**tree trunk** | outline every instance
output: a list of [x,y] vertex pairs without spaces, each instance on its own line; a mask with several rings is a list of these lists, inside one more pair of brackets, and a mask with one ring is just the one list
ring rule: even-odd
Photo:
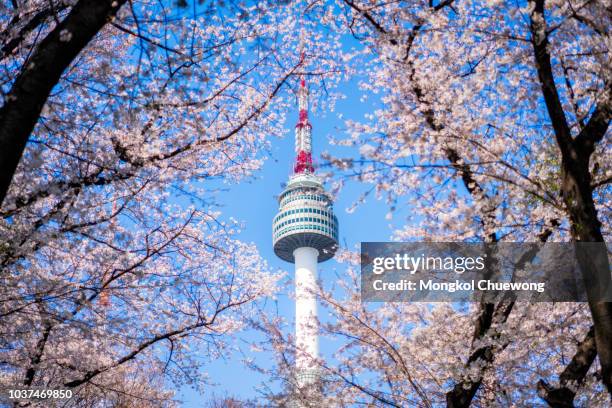
[[[561,191],[571,225],[573,239],[578,242],[595,243],[604,243],[601,226],[594,203],[589,162],[596,144],[604,138],[612,116],[612,83],[608,82],[602,98],[595,108],[588,122],[581,130],[578,136],[573,139],[554,79],[549,48],[548,30],[544,11],[545,7],[545,0],[532,0],[533,10],[530,16],[533,49],[537,72],[547,110],[550,118],[557,144],[561,152]],[[595,340],[598,354],[602,368],[602,381],[612,396],[612,302],[602,302],[598,296],[593,296],[594,292],[610,287],[610,275],[599,276],[596,281],[587,285],[589,304],[595,329]],[[602,259],[597,259],[601,254],[588,254],[583,250],[576,250],[578,262],[584,278],[588,280],[590,274],[596,272],[598,262],[609,269],[607,255]]]
[[[576,241],[581,242],[594,243],[598,242],[605,245],[592,194],[590,173],[588,169],[588,156],[584,161],[585,152],[580,152],[575,144],[569,159],[564,158],[563,163],[562,188],[563,198],[570,216],[572,235]],[[589,281],[586,285],[589,297],[589,305],[594,325],[595,342],[602,370],[602,381],[612,396],[612,303],[600,301],[599,293],[593,293],[611,287],[610,275],[592,277],[588,275],[597,275],[597,268],[603,266],[609,269],[606,251],[587,251],[577,247],[578,262],[583,273]],[[571,160],[574,156],[578,160]]]

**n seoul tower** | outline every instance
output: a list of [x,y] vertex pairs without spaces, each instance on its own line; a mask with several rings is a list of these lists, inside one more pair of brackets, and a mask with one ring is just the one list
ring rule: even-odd
[[309,94],[304,77],[302,75],[298,92],[299,118],[295,130],[295,147],[296,159],[286,187],[279,197],[279,211],[273,221],[273,242],[275,254],[282,259],[295,265],[295,293],[296,309],[295,322],[296,354],[295,365],[297,386],[301,387],[316,383],[319,377],[315,361],[318,357],[318,329],[316,291],[317,285],[317,264],[332,258],[336,252],[338,239],[338,221],[333,212],[333,201],[324,189],[322,183],[314,173],[312,158],[312,143],[311,136],[312,128],[308,118],[308,98]]

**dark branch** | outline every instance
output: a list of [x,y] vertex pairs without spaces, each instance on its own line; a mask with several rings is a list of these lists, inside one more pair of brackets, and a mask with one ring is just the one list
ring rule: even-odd
[[535,56],[537,72],[546,105],[552,124],[559,147],[564,154],[569,154],[572,142],[571,134],[559,95],[554,79],[549,51],[549,44],[544,15],[544,0],[536,0],[534,9],[530,17],[531,40]]

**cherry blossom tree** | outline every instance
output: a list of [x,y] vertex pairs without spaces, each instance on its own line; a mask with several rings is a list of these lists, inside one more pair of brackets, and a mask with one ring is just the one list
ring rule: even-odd
[[[358,157],[325,157],[337,169],[336,188],[352,180],[370,184],[377,198],[387,200],[390,220],[399,208],[408,214],[405,225],[394,232],[395,239],[426,241],[534,242],[561,241],[603,242],[609,234],[610,157],[608,124],[612,115],[609,39],[610,15],[606,2],[541,1],[516,3],[458,1],[422,2],[362,2],[343,0],[334,5],[335,19],[320,21],[348,34],[361,43],[364,49],[345,53],[342,58],[361,76],[364,98],[380,98],[381,107],[361,121],[347,121],[347,137],[335,137],[336,144],[360,150]],[[375,306],[361,304],[356,273],[348,268],[349,281],[343,275],[337,288],[322,291],[320,295],[331,314],[322,331],[343,345],[334,358],[320,363],[327,376],[323,386],[330,405],[435,406],[445,403],[448,407],[530,405],[570,406],[579,405],[607,406],[610,402],[611,376],[610,303],[593,301],[588,304],[529,304],[483,302],[467,306],[400,304]],[[272,318],[262,329],[269,334],[267,346],[279,356],[273,378],[291,378],[291,338],[282,336],[282,319]],[[579,259],[582,267],[589,268],[590,259]]]
[[[5,4],[0,22],[3,106],[0,110],[0,145],[2,169],[2,206],[0,210],[0,362],[2,387],[37,386],[72,389],[75,395],[68,405],[160,406],[173,404],[172,383],[198,385],[205,381],[202,365],[226,351],[226,340],[243,327],[252,312],[253,301],[273,293],[276,277],[259,256],[254,245],[240,242],[234,237],[241,227],[238,222],[224,220],[215,205],[215,190],[250,176],[263,163],[269,136],[285,134],[282,128],[287,93],[301,69],[294,15],[281,13],[275,4],[250,5],[188,2],[187,7],[176,7],[173,2],[79,1],[15,1]],[[319,67],[319,73],[333,68],[324,62]]]
[[[609,37],[610,15],[603,2],[528,2],[508,7],[496,2],[359,2],[341,1],[346,28],[365,45],[365,56],[375,55],[363,73],[367,78],[362,87],[368,94],[381,93],[383,105],[366,123],[348,123],[350,137],[337,143],[360,147],[360,159],[329,158],[333,164],[361,181],[374,184],[378,196],[387,198],[392,214],[409,191],[410,216],[405,228],[395,233],[398,239],[507,241],[568,240],[602,243],[609,232],[609,143],[604,143],[612,113],[611,105]],[[474,324],[464,368],[469,375],[459,373],[441,378],[454,379],[450,391],[442,381],[447,406],[469,406],[478,391],[479,401],[487,397],[486,381],[497,386],[499,379],[486,370],[497,371],[509,344],[497,349],[481,342],[512,323],[517,305],[482,303],[474,313]],[[601,367],[601,382],[611,391],[610,303],[591,301],[589,305],[594,329],[583,323],[575,334],[574,358],[558,367],[558,387],[544,379],[531,378],[531,390],[538,388],[541,395],[551,406],[570,406],[597,353]],[[552,351],[565,348],[560,340],[549,345]],[[581,265],[588,267],[590,260],[580,259]],[[396,333],[374,326],[381,333]],[[416,385],[411,385],[417,396],[421,395]],[[521,337],[511,341],[520,345]],[[529,357],[524,364],[534,364]]]

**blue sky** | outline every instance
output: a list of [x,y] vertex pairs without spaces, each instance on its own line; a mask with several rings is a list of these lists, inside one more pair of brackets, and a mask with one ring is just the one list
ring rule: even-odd
[[[218,199],[225,217],[232,217],[244,223],[245,227],[239,236],[241,240],[255,243],[261,255],[273,269],[281,269],[293,276],[293,265],[278,259],[272,250],[271,222],[279,207],[274,197],[282,191],[282,183],[287,181],[293,158],[293,129],[297,119],[297,106],[285,126],[291,131],[286,138],[272,138],[271,157],[257,174],[251,179],[229,187],[228,191],[220,193]],[[340,223],[340,244],[354,249],[362,241],[387,241],[391,233],[390,222],[384,218],[388,210],[385,203],[372,197],[350,214],[346,211],[368,186],[351,182],[341,192],[335,204],[335,211]],[[218,386],[206,387],[203,396],[185,387],[176,396],[184,402],[183,407],[200,407],[209,394],[226,395],[245,398],[257,398],[257,388],[265,378],[241,364],[241,355],[234,355],[207,365],[204,369]],[[313,126],[313,145],[315,161],[325,151],[345,156],[352,154],[347,148],[328,145],[328,136],[341,134],[345,119],[361,120],[372,107],[371,102],[360,102],[356,78],[350,82],[342,84],[338,90],[348,97],[338,102],[335,112],[315,112],[310,115]],[[332,260],[319,265],[319,276],[325,286],[342,275],[344,266]],[[294,304],[285,293],[279,293],[278,300],[279,312],[291,322],[294,314]],[[244,353],[260,362],[272,359],[264,353],[254,353],[244,346]],[[328,354],[333,352],[334,345],[322,339],[321,344],[322,353]],[[256,334],[248,332],[240,336],[246,341],[257,339]],[[288,325],[285,330],[292,331],[294,326]],[[337,118],[340,113],[344,118]]]

